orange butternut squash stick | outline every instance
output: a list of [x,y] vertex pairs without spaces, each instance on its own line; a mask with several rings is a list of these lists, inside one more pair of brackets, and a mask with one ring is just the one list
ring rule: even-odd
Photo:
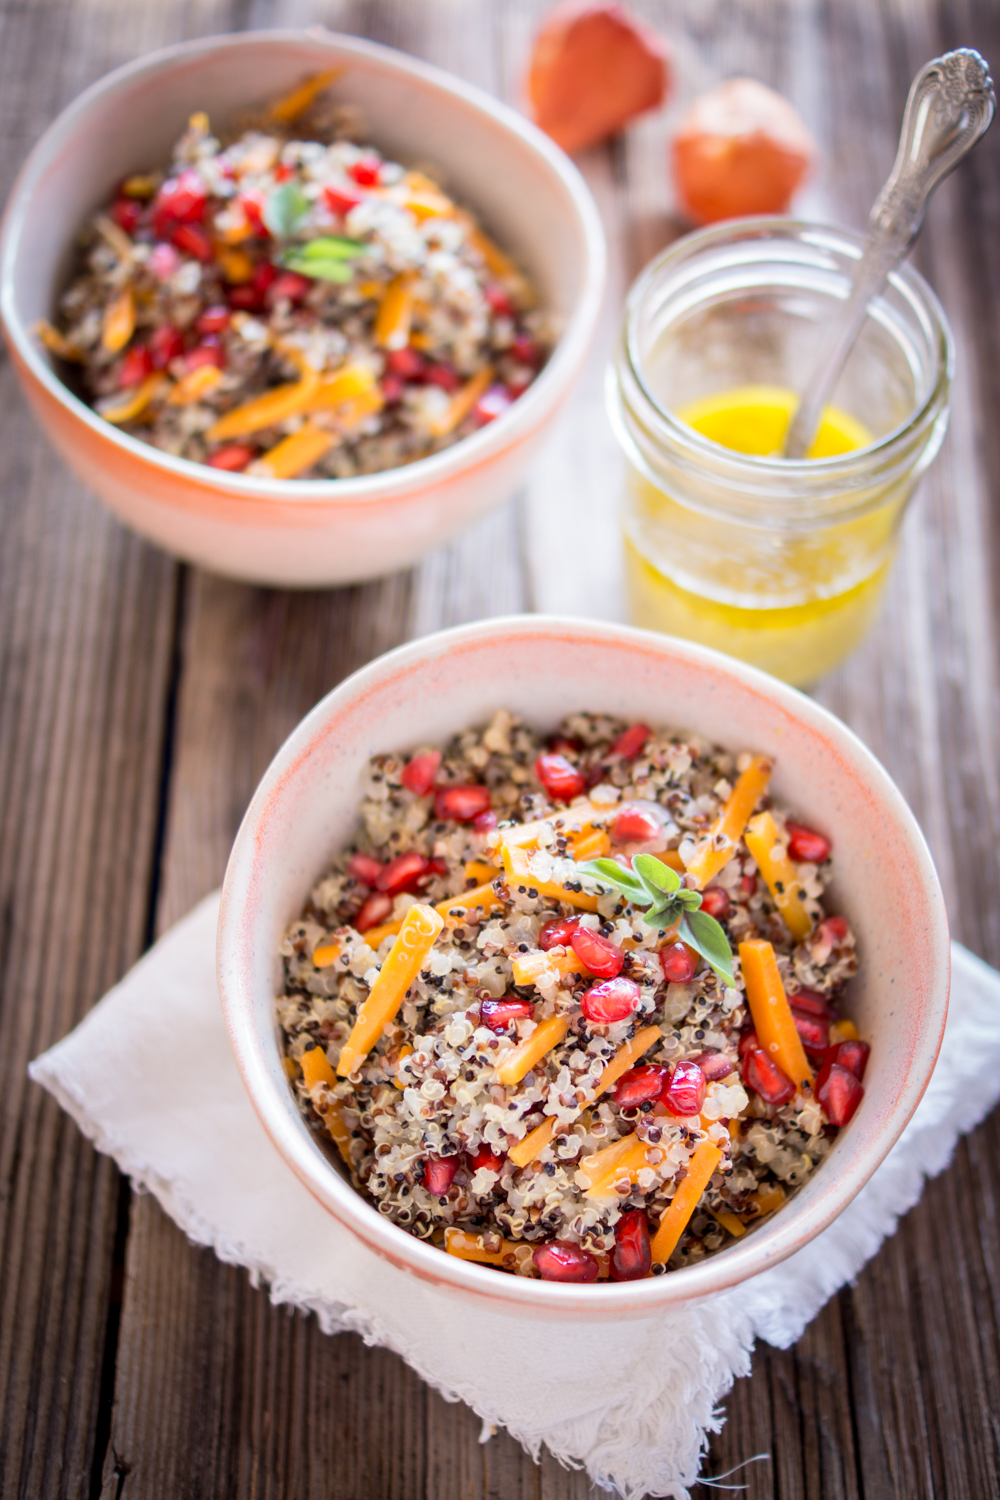
[[313,952],[313,963],[316,968],[328,967],[334,963],[342,951],[341,945],[336,942],[319,945]]
[[72,344],[48,320],[42,319],[36,323],[35,330],[43,346],[59,358],[72,362],[84,362],[84,356],[78,348]]
[[587,835],[597,827],[603,827],[617,811],[617,806],[599,807],[586,799],[582,799],[569,807],[535,820],[499,830],[500,844],[526,848],[537,844],[544,829],[551,829],[566,836],[571,842]]
[[308,422],[295,432],[287,436],[247,467],[247,472],[252,475],[280,479],[294,478],[311,468],[339,439],[336,434]]
[[123,349],[133,334],[135,327],[135,304],[132,286],[128,286],[105,307],[102,325],[102,345],[107,352],[116,353]]
[[474,879],[477,883],[490,882],[498,877],[501,872],[499,868],[484,861],[473,860],[466,863],[464,873],[466,879]]
[[651,1256],[654,1264],[666,1264],[676,1247],[722,1157],[722,1150],[711,1140],[700,1142],[692,1156],[687,1170],[662,1218],[651,1243]]
[[455,430],[470,412],[491,383],[494,372],[491,366],[486,366],[470,378],[452,397],[447,408],[440,417],[430,422],[429,429],[432,435],[438,437],[446,435]]
[[334,406],[331,413],[335,420],[337,429],[342,434],[351,433],[361,426],[370,417],[382,409],[384,405],[384,398],[380,389],[376,386]]
[[144,411],[166,382],[166,376],[159,371],[148,376],[133,391],[122,393],[121,397],[113,397],[110,401],[98,403],[96,410],[106,421],[117,424],[132,420]]
[[754,939],[739,944],[740,962],[749,1006],[760,1046],[798,1088],[812,1081],[813,1076],[784,990],[772,945],[764,940]]
[[512,960],[512,975],[516,985],[536,985],[539,980],[554,975],[585,974],[589,971],[572,950],[568,949],[561,953],[553,951],[536,951],[514,956]]
[[736,1238],[742,1237],[746,1232],[746,1226],[736,1213],[726,1210],[713,1210],[712,1215],[720,1225]]
[[757,756],[739,777],[726,806],[709,831],[698,843],[687,867],[687,873],[696,879],[698,888],[702,888],[719,873],[734,852],[757,802],[767,786],[774,764],[768,757]]
[[786,1194],[780,1184],[773,1183],[767,1186],[762,1186],[751,1196],[749,1201],[757,1210],[756,1217],[761,1217],[774,1211],[785,1202]]
[[374,326],[374,339],[379,347],[392,351],[404,349],[409,342],[414,296],[413,277],[407,273],[401,273],[392,279],[380,304]]
[[[595,1098],[602,1094],[615,1083],[662,1035],[660,1028],[655,1026],[642,1029],[631,1041],[625,1043],[605,1067],[596,1091]],[[555,1118],[550,1117],[534,1130],[521,1142],[509,1151],[508,1156],[520,1167],[524,1167],[537,1157],[551,1141],[555,1128]]]
[[307,403],[307,412],[312,413],[337,407],[361,395],[366,395],[376,388],[375,376],[367,366],[355,363],[344,366],[334,374],[319,381],[314,393]]
[[540,880],[531,873],[528,855],[521,849],[504,843],[501,849],[508,882],[536,889],[540,895],[550,896],[559,901],[589,912],[597,912],[598,898],[581,891],[576,891],[556,881]]
[[594,829],[573,843],[570,851],[573,859],[578,862],[591,860],[606,856],[610,853],[611,847],[610,837],[606,831],[599,829]]
[[845,1040],[858,1040],[860,1035],[856,1026],[851,1020],[843,1018],[830,1026],[830,1046]]
[[779,837],[777,827],[770,813],[765,812],[750,820],[744,836],[746,845],[771,892],[780,914],[797,942],[802,942],[812,929],[812,922],[803,904],[802,889],[796,869]]
[[516,1044],[502,1059],[496,1069],[497,1082],[505,1086],[510,1086],[521,1081],[534,1065],[565,1037],[569,1029],[569,1018],[561,1015],[552,1015],[539,1022],[532,1033],[524,1040]]
[[444,925],[443,919],[433,907],[417,903],[407,912],[399,932],[359,1012],[353,1028],[344,1046],[337,1068],[339,1077],[346,1077],[355,1069],[381,1035],[385,1025],[394,1019],[410,986],[417,976]]
[[530,1259],[531,1247],[523,1242],[519,1244],[508,1240],[503,1240],[499,1251],[493,1252],[484,1249],[481,1235],[475,1235],[450,1225],[444,1230],[446,1252],[459,1258],[512,1269],[516,1266],[518,1257],[516,1251],[526,1252]]
[[348,1167],[352,1167],[350,1152],[351,1134],[344,1117],[343,1108],[339,1101],[329,1096],[324,1097],[322,1093],[312,1094],[318,1084],[332,1090],[336,1082],[336,1077],[320,1045],[302,1054],[299,1061],[307,1088],[313,1098],[313,1104],[322,1118],[343,1159]]
[[229,247],[223,243],[215,247],[215,259],[220,268],[227,283],[231,285],[242,285],[251,281],[254,273],[253,261],[245,251]]
[[269,116],[272,122],[280,124],[291,124],[305,112],[320,93],[338,79],[346,71],[342,66],[320,72],[306,79],[295,89],[272,106],[269,112]]
[[654,1148],[633,1133],[601,1151],[581,1160],[581,1168],[590,1179],[590,1187],[585,1190],[589,1196],[606,1196],[618,1181],[627,1176],[633,1182],[639,1171],[647,1165],[647,1153]]
[[317,389],[319,382],[318,373],[304,365],[301,380],[279,386],[235,408],[221,417],[207,432],[206,437],[211,442],[249,435],[303,412],[306,405]]
[[182,406],[192,405],[200,400],[218,385],[222,378],[221,372],[215,365],[203,365],[196,368],[183,377],[170,393],[167,399],[167,405]]
[[[470,911],[489,911],[505,904],[494,891],[491,882],[487,883],[437,903],[433,909],[450,925],[457,925]],[[373,948],[377,948],[386,936],[398,934],[403,923],[399,921],[369,929],[364,935],[366,942]]]

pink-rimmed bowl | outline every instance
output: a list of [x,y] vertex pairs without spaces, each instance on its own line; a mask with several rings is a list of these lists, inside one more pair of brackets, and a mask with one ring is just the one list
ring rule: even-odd
[[[422,1278],[504,1307],[559,1317],[620,1318],[705,1298],[781,1262],[829,1225],[860,1190],[898,1138],[927,1086],[940,1047],[949,995],[950,955],[944,901],[928,850],[913,816],[887,773],[851,731],[808,697],[747,665],[688,642],[618,626],[522,615],[461,627],[398,648],[354,674],[320,702],[291,735],[263,778],[239,831],[226,873],[218,936],[218,975],[224,1015],[240,1071],[257,1112],[277,1149],[319,1202],[377,1252]],[[351,1187],[299,1115],[282,1068],[273,1004],[281,983],[278,942],[337,848],[349,838],[357,818],[360,775],[370,754],[444,741],[460,728],[485,722],[502,705],[544,730],[577,708],[602,711],[658,725],[691,729],[733,749],[751,748],[775,756],[774,791],[780,801],[834,838],[832,909],[846,914],[857,936],[862,965],[850,988],[849,1012],[872,1048],[862,1105],[816,1172],[772,1219],[726,1250],[695,1265],[648,1281],[582,1287],[515,1277],[453,1258],[393,1225]]]
[[[111,73],[79,96],[45,132],[29,156],[8,201],[0,250],[0,313],[16,371],[39,421],[68,464],[122,520],[169,551],[218,572],[254,582],[307,587],[374,577],[408,565],[504,500],[516,488],[583,367],[600,309],[605,267],[604,233],[590,193],[573,164],[542,132],[490,95],[400,52],[318,29],[259,31],[194,41],[154,52]],[[374,144],[405,162],[440,168],[446,184],[526,270],[562,327],[551,358],[530,388],[496,421],[437,455],[382,473],[341,480],[275,481],[224,472],[161,452],[104,422],[63,383],[34,332],[38,319],[50,318],[71,266],[74,240],[85,220],[129,173],[164,163],[191,112],[205,108],[220,129],[242,110],[278,98],[309,73],[341,67],[335,96],[362,109]]]

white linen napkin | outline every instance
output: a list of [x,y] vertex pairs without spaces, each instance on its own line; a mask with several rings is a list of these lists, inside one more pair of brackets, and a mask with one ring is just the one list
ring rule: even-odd
[[924,1179],[945,1167],[959,1134],[973,1128],[1000,1096],[1000,975],[958,945],[953,947],[953,993],[944,1044],[931,1084],[907,1130],[873,1179],[832,1226],[794,1256],[741,1287],[689,1310],[601,1327],[602,1363],[622,1377],[609,1384],[594,1379],[592,1358],[575,1326],[482,1312],[396,1269],[362,1245],[313,1199],[271,1145],[245,1093],[228,1042],[215,987],[215,936],[219,899],[214,893],[163,937],[70,1035],[30,1065],[30,1075],[52,1092],[98,1149],[111,1155],[138,1187],[148,1189],[190,1238],[269,1284],[271,1300],[314,1312],[328,1334],[349,1328],[396,1351],[445,1397],[466,1401],[490,1426],[505,1426],[536,1458],[543,1443],[560,1459],[632,1500],[648,1494],[684,1500],[698,1474],[708,1431],[722,1427],[718,1404],[737,1376],[747,1373],[756,1337],[787,1348],[831,1295],[855,1275],[920,1195]]

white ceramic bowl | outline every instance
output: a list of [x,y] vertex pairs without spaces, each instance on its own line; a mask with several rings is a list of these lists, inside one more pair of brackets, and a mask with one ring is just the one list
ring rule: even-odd
[[[524,615],[463,627],[396,649],[353,675],[321,701],[292,734],[263,778],[240,829],[226,873],[218,938],[218,973],[223,1008],[240,1071],[264,1126],[289,1165],[324,1206],[378,1252],[423,1277],[507,1307],[532,1308],[547,1315],[615,1319],[693,1300],[734,1285],[787,1257],[824,1228],[846,1207],[895,1142],[924,1091],[940,1047],[949,993],[949,941],[943,899],[929,853],[912,815],[886,772],[850,730],[812,700],[754,669],[703,647],[630,628]],[[774,1217],[728,1249],[689,1268],[644,1281],[583,1287],[510,1276],[451,1257],[390,1223],[333,1167],[297,1110],[282,1068],[272,1002],[282,979],[277,947],[284,929],[357,821],[360,774],[370,754],[442,741],[463,727],[483,723],[502,705],[544,730],[572,709],[598,710],[658,725],[693,729],[733,749],[751,748],[775,756],[774,791],[780,801],[834,838],[832,909],[846,914],[857,936],[862,965],[849,990],[849,1012],[872,1048],[861,1107],[817,1171]]]
[[[530,123],[480,90],[397,51],[318,29],[247,32],[191,42],[152,53],[112,73],[88,89],[56,119],[33,149],[10,195],[0,251],[0,312],[16,370],[37,416],[70,466],[129,525],[175,554],[224,574],[258,582],[296,586],[334,584],[383,574],[405,566],[505,499],[515,488],[582,367],[598,317],[606,263],[603,234],[593,199],[571,161]],[[277,481],[227,473],[166,455],[105,423],[63,384],[33,332],[38,319],[50,317],[71,265],[73,242],[83,222],[127,174],[165,162],[191,111],[205,108],[220,129],[240,110],[278,97],[311,72],[343,65],[336,97],[362,107],[374,144],[402,160],[439,166],[448,187],[522,265],[562,324],[562,334],[542,374],[504,416],[448,449],[405,467],[348,480]]]

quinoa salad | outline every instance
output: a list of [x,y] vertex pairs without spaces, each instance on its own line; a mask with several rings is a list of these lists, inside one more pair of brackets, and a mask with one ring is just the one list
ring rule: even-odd
[[770,799],[771,759],[722,749],[693,734],[578,712],[545,737],[502,709],[487,726],[463,731],[444,748],[375,756],[366,769],[356,838],[336,858],[283,940],[284,992],[275,1002],[288,1078],[305,1121],[345,1165],[354,1186],[393,1223],[448,1253],[510,1273],[559,1281],[631,1280],[684,1267],[729,1246],[774,1212],[815,1169],[858,1107],[869,1049],[844,1011],[844,991],[858,964],[848,921],[822,905],[831,869],[831,837],[798,821]]
[[131,175],[81,231],[76,272],[60,300],[56,320],[38,325],[39,339],[63,364],[67,379],[108,423],[169,454],[228,471],[276,479],[344,478],[397,467],[444,449],[502,415],[534,380],[554,341],[553,325],[523,273],[426,171],[404,168],[368,142],[356,112],[329,99],[332,74],[317,75],[225,141],[213,133],[207,114],[194,113],[165,167]]

